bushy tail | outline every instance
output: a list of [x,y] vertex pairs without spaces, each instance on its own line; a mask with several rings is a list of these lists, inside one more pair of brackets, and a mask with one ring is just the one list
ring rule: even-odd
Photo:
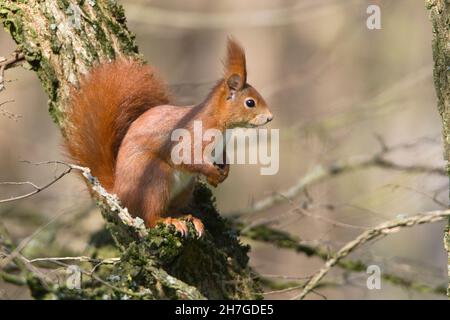
[[78,89],[73,89],[71,100],[68,110],[69,124],[65,131],[67,149],[72,159],[76,164],[90,168],[93,175],[97,177],[102,185],[109,191],[114,187],[114,170],[117,154],[121,143],[131,123],[147,110],[152,107],[169,103],[167,87],[151,67],[130,59],[121,58],[113,62],[102,64],[94,68],[80,80],[80,85]]

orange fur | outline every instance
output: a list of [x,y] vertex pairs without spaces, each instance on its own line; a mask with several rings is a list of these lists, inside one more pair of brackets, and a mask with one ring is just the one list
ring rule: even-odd
[[[107,190],[116,194],[132,215],[142,217],[149,228],[166,216],[165,222],[173,224],[183,233],[184,228],[181,223],[167,217],[186,213],[182,209],[190,201],[196,177],[200,175],[205,176],[210,184],[216,186],[228,176],[229,166],[220,167],[206,161],[200,164],[187,164],[175,165],[171,160],[170,153],[175,142],[170,141],[173,129],[184,128],[192,132],[194,120],[200,120],[203,124],[203,130],[214,128],[223,131],[229,127],[262,125],[271,120],[272,116],[264,100],[255,89],[246,83],[245,51],[233,40],[229,39],[224,78],[220,80],[203,102],[193,107],[184,107],[169,105],[169,98],[164,84],[156,75],[152,68],[132,60],[122,59],[93,68],[91,72],[81,80],[79,89],[74,89],[68,113],[72,125],[66,129],[68,151],[76,163],[91,168],[92,172]],[[246,107],[245,103],[248,98],[255,100],[256,106],[251,108]],[[201,228],[202,224],[197,218],[189,217],[196,227]],[[180,184],[180,177],[186,177],[186,183]],[[204,141],[203,147],[209,143]]]
[[114,183],[114,166],[120,144],[132,122],[147,110],[154,106],[168,103],[169,100],[165,84],[159,79],[152,67],[129,59],[121,58],[111,63],[105,63],[93,68],[90,73],[82,78],[78,89],[73,88],[67,116],[70,120],[70,124],[66,129],[67,140],[66,145],[72,160],[82,166],[89,167],[94,175],[108,191],[111,191]]
[[247,78],[246,63],[245,53],[243,48],[233,39],[229,37],[227,48],[227,59],[225,63],[225,78],[226,78],[234,74],[238,74],[242,77],[243,83],[246,83]]

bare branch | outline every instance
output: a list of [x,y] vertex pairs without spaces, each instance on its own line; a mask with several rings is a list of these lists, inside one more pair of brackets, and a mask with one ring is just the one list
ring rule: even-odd
[[0,182],[0,185],[29,185],[33,186],[34,190],[28,193],[18,196],[11,197],[6,199],[0,199],[0,203],[5,203],[19,200],[27,198],[32,196],[48,188],[61,179],[66,175],[70,173],[73,169],[72,167],[69,167],[65,170],[55,178],[46,184],[40,187],[33,183],[28,181],[22,182]]
[[[21,118],[22,118],[22,116],[8,111],[3,109],[4,108],[0,108],[0,114],[3,115],[12,120],[17,121]],[[14,100],[9,100],[0,103],[0,106],[3,106],[4,104],[14,102]]]
[[293,199],[307,188],[323,181],[326,179],[346,173],[364,169],[371,167],[377,167],[391,170],[402,171],[410,173],[422,173],[433,174],[442,176],[446,176],[445,170],[441,168],[418,165],[407,165],[399,164],[385,158],[390,153],[398,150],[410,148],[423,140],[414,143],[402,144],[391,147],[382,147],[381,151],[373,155],[367,156],[358,156],[338,161],[326,166],[322,165],[317,165],[303,176],[299,178],[294,185],[287,189],[255,202],[250,208],[237,212],[237,214],[253,213],[265,210],[279,204]]
[[346,228],[353,229],[366,230],[370,227],[350,224],[345,223],[338,221],[313,213],[310,212],[300,207],[298,207],[293,209],[293,212],[295,212],[307,217],[325,222],[326,223],[336,227]]
[[30,197],[46,189],[74,170],[81,172],[91,189],[96,195],[113,213],[117,213],[120,220],[126,225],[134,228],[139,236],[142,237],[148,234],[143,221],[140,217],[133,218],[128,212],[127,208],[122,207],[119,200],[116,195],[113,195],[109,193],[102,187],[97,178],[91,175],[90,169],[61,161],[54,160],[56,161],[48,161],[33,163],[29,161],[21,161],[33,165],[45,165],[47,164],[62,165],[66,167],[64,171],[58,175],[51,181],[44,186],[40,187],[30,182],[5,182],[1,184],[26,184],[34,186],[35,190],[23,195],[0,200],[0,203],[10,202]]
[[[30,272],[40,279],[45,286],[48,281],[47,275],[43,274],[40,270],[29,263],[24,258],[20,253],[20,248],[14,246],[12,239],[10,237],[9,233],[4,226],[0,222],[0,244],[6,252],[2,254],[6,256],[1,260],[0,269],[2,269],[7,266],[10,262],[14,262],[15,266],[23,273]],[[19,276],[10,274],[3,270],[0,270],[0,276],[3,280],[17,285],[22,285],[23,281],[27,281]],[[34,232],[33,236],[40,232],[46,226],[44,226]],[[26,239],[19,244],[24,246],[22,248],[27,244],[24,245],[27,239]],[[47,225],[52,222],[50,222],[45,225]],[[8,252],[12,252],[9,255]],[[31,238],[32,236],[28,237]]]
[[[439,190],[438,190],[432,195],[431,195],[427,193],[408,186],[404,186],[399,184],[393,184],[389,185],[392,186],[394,188],[400,188],[423,196],[429,199],[435,203],[436,204],[443,208],[447,208],[448,206],[449,205],[441,201],[437,198],[439,194]],[[446,187],[447,189],[447,184]]]
[[[245,232],[241,231],[241,235],[249,238],[253,240],[269,243],[280,248],[293,250],[304,254],[308,257],[317,257],[326,262],[335,255],[328,247],[318,244],[308,244],[285,232],[268,227],[264,225],[260,225]],[[437,294],[445,294],[445,288],[441,286],[434,287],[421,282],[415,279],[409,279],[405,276],[387,272],[383,272],[382,279],[387,282],[404,288],[409,290],[413,290],[419,292],[429,292]],[[361,260],[357,259],[346,259],[338,260],[337,266],[346,271],[353,272],[365,272],[368,266]],[[302,276],[296,280],[305,280]],[[306,278],[311,278],[311,276],[307,276]],[[323,282],[319,284],[322,286]],[[296,286],[296,284],[290,286]]]
[[340,260],[344,258],[356,249],[371,240],[376,239],[389,234],[397,232],[404,228],[426,223],[430,223],[440,221],[450,216],[450,208],[449,210],[421,213],[413,216],[384,223],[372,229],[365,231],[352,241],[343,246],[333,257],[327,260],[325,264],[305,285],[301,293],[293,299],[302,299],[317,286],[320,280],[328,273],[331,268],[337,264]]
[[[293,207],[292,209],[284,213],[274,216],[266,217],[259,219],[255,219],[244,227],[241,232],[245,233],[252,228],[262,225],[269,225],[273,223],[278,221],[286,216],[292,215],[294,213],[299,214],[303,216],[321,221],[336,227],[364,230],[369,229],[369,227],[365,226],[356,225],[345,223],[311,212],[310,209],[315,207],[310,206],[313,200],[306,191],[305,195],[307,200],[303,202],[300,206],[295,204],[291,199],[285,198],[286,201],[290,203]],[[333,210],[335,206],[327,205],[314,206],[321,209]],[[281,197],[283,197],[283,194],[276,193]],[[305,192],[307,189],[302,190]]]
[[77,257],[49,257],[37,258],[29,260],[30,263],[45,262],[56,262],[69,261],[88,262],[98,264],[113,264],[121,260],[119,258],[97,259],[92,258],[87,256],[79,256]]
[[10,56],[12,57],[8,58],[0,57],[0,92],[5,89],[4,82],[4,74],[5,70],[6,70],[13,67],[18,63],[24,61],[25,57],[23,53],[17,50]]

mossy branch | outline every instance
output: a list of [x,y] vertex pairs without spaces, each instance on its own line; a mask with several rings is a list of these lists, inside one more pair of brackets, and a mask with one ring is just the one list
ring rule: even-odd
[[[293,250],[296,252],[304,254],[308,257],[317,257],[324,261],[326,261],[337,254],[326,247],[319,245],[311,245],[302,243],[299,239],[285,232],[271,228],[265,225],[260,225],[255,227],[242,229],[242,236],[247,237],[253,240],[269,243],[280,248]],[[445,294],[445,287],[441,286],[434,287],[404,275],[387,272],[382,272],[382,278],[387,282],[402,287],[406,289],[422,293]],[[361,260],[357,259],[341,259],[337,261],[337,266],[346,271],[353,272],[367,272],[368,265]],[[303,289],[305,283],[292,282],[287,286],[289,290],[294,289]],[[268,280],[263,277],[262,280],[266,285]],[[308,280],[312,277],[304,277]],[[242,224],[237,227],[243,228]],[[269,284],[274,282],[271,279]]]
[[[426,0],[426,6],[429,12],[432,25],[433,38],[432,47],[434,63],[434,83],[437,96],[437,105],[442,121],[444,148],[444,158],[447,168],[446,167],[447,174],[450,178],[450,79],[449,77],[450,63],[450,3],[445,0]],[[449,281],[447,294],[450,298],[450,220],[449,218],[447,227],[444,232],[444,244],[448,254],[448,273]]]
[[[35,298],[130,298],[152,299],[161,298],[186,299],[214,298],[231,299],[250,299],[259,298],[260,289],[254,275],[248,266],[248,247],[241,245],[236,234],[228,223],[219,217],[211,193],[204,185],[197,185],[194,200],[190,209],[195,216],[198,212],[204,223],[208,233],[201,239],[195,239],[192,225],[190,237],[182,238],[170,228],[160,226],[147,232],[135,219],[130,220],[121,214],[125,212],[115,196],[106,194],[93,178],[85,175],[89,182],[97,186],[100,194],[99,203],[109,231],[120,250],[120,262],[111,267],[102,266],[98,272],[83,283],[82,289],[78,291],[71,290],[63,285],[47,286],[29,273],[28,283]],[[64,129],[72,120],[65,113],[71,85],[76,85],[81,75],[86,73],[91,66],[101,61],[108,61],[120,56],[129,56],[141,59],[133,34],[127,29],[124,11],[115,1],[80,1],[70,0],[18,1],[0,0],[0,20],[17,44],[27,63],[27,67],[36,72],[43,87],[49,97],[49,113],[64,135]]]

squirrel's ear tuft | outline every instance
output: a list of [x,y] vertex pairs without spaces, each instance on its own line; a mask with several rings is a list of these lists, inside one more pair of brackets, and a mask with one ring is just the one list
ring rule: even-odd
[[[244,49],[232,38],[229,36],[227,46],[227,58],[225,62],[225,79],[227,83],[230,81],[234,83],[233,88],[235,90],[240,90],[245,85],[247,76],[246,67],[246,62]],[[235,82],[239,78],[238,84]]]

